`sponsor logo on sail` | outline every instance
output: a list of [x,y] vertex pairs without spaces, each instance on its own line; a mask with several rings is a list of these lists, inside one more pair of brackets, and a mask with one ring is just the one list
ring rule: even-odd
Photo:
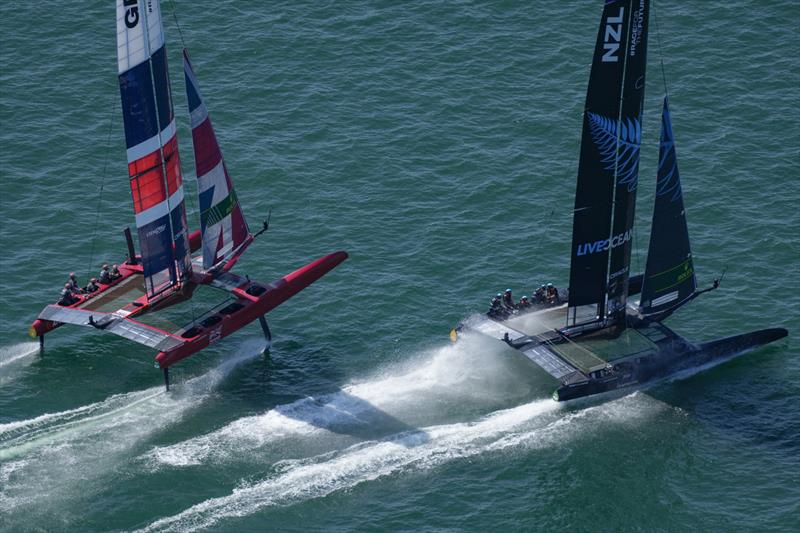
[[146,235],[147,238],[152,237],[158,235],[164,231],[166,230],[166,224],[159,226],[152,230],[147,232]]
[[134,28],[138,24],[139,20],[139,13],[138,0],[123,0],[123,6],[128,8],[125,13],[124,17],[125,25],[129,28]]
[[603,47],[604,53],[600,62],[618,62],[619,58],[618,52],[620,47],[622,32],[622,25],[624,14],[624,7],[620,6],[617,16],[610,16],[606,19],[606,23],[604,33],[604,43]]
[[593,254],[615,248],[626,243],[631,240],[632,232],[630,229],[623,233],[616,235],[609,239],[605,239],[578,245],[576,255],[581,256]]
[[636,55],[637,47],[641,42],[644,31],[644,12],[645,8],[644,4],[644,0],[640,0],[639,9],[633,13],[631,33],[630,56],[632,57]]

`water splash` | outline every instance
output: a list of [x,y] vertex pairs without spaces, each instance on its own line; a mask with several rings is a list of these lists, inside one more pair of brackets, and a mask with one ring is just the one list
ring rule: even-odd
[[160,519],[147,526],[143,531],[191,531],[212,527],[227,518],[247,516],[269,507],[290,505],[327,495],[337,491],[350,489],[362,483],[406,471],[426,471],[455,460],[514,449],[534,449],[559,446],[573,438],[577,438],[596,425],[605,426],[616,423],[631,424],[649,417],[668,407],[638,392],[616,401],[576,411],[563,413],[564,406],[551,400],[538,400],[516,407],[492,413],[474,422],[439,425],[393,435],[383,439],[358,443],[345,449],[302,459],[283,461],[274,475],[258,482],[241,484],[228,495],[203,501],[173,516]]
[[206,373],[188,380],[168,394],[160,387],[112,396],[100,402],[61,412],[44,414],[36,418],[0,425],[0,459],[3,463],[0,472],[0,511],[9,512],[20,507],[36,505],[41,500],[51,500],[55,494],[69,494],[80,483],[82,493],[93,487],[86,480],[99,477],[118,466],[122,457],[128,456],[146,438],[181,420],[187,412],[199,406],[225,377],[238,365],[259,355],[264,343],[250,340],[242,344],[237,352]]
[[153,449],[145,459],[154,469],[160,465],[187,466],[239,457],[243,453],[292,437],[300,439],[335,432],[368,439],[409,429],[419,422],[430,423],[430,416],[437,416],[441,421],[442,411],[449,404],[460,410],[469,404],[493,405],[529,395],[529,384],[514,373],[513,362],[500,352],[504,348],[501,344],[470,335],[457,344],[432,349],[370,377],[344,386],[339,391],[317,396],[309,396],[287,404],[277,406],[262,414],[240,418],[215,431],[174,444]]

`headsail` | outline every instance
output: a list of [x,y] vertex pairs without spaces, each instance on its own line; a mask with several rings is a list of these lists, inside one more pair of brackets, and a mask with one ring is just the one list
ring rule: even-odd
[[[596,43],[585,105],[573,224],[569,302],[571,323],[577,322],[577,306],[595,305],[597,319],[605,319],[608,313],[623,307],[627,288],[628,269],[641,136],[641,116],[646,56],[647,20],[649,13],[649,0],[606,0]],[[607,307],[607,299],[614,300]]]
[[696,284],[677,162],[667,97],[665,97],[663,107],[657,185],[650,242],[641,298],[641,312],[646,315],[660,314],[680,305],[696,291]]
[[248,226],[243,214],[224,161],[207,109],[200,92],[196,77],[186,51],[184,49],[184,68],[197,175],[203,252],[203,268],[208,271],[236,254],[242,252],[252,239]]
[[138,2],[134,0],[117,0],[117,31],[118,67],[130,181],[148,296],[152,297],[179,285],[189,277],[191,269],[182,179],[159,2]]

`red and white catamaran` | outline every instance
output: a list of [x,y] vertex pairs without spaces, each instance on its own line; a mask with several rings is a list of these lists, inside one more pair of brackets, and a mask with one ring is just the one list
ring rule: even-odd
[[[266,230],[267,224],[256,234],[251,233],[234,190],[188,55],[184,52],[184,68],[198,184],[200,230],[189,234],[184,201],[184,192],[160,8],[158,1],[116,0],[118,68],[130,182],[141,255],[135,253],[130,230],[125,231],[129,249],[128,260],[119,266],[120,277],[91,294],[80,295],[73,305],[47,305],[28,331],[43,344],[44,335],[65,323],[95,327],[159,350],[155,359],[164,372],[165,382],[169,389],[169,367],[259,318],[268,341],[271,337],[264,315],[324,275],[348,257],[345,251],[339,251],[322,257],[267,285],[233,274],[230,270],[255,238]],[[228,300],[172,333],[147,324],[133,318],[189,299],[198,285],[206,285],[228,293]],[[202,253],[193,258],[191,253],[201,249]]]

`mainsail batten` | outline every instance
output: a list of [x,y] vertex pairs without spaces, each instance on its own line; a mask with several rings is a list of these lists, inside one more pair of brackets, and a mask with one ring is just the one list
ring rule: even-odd
[[117,32],[118,68],[130,181],[148,296],[153,297],[178,285],[191,274],[191,266],[182,179],[160,10],[157,2],[142,4],[117,0]]
[[666,96],[663,105],[661,134],[657,183],[650,241],[641,297],[641,313],[647,316],[667,313],[678,307],[695,293],[696,283],[677,161],[668,102]]
[[252,239],[251,235],[225,164],[207,108],[202,98],[197,79],[186,51],[184,49],[184,69],[191,124],[198,188],[203,256],[203,268],[209,271],[243,250]]

